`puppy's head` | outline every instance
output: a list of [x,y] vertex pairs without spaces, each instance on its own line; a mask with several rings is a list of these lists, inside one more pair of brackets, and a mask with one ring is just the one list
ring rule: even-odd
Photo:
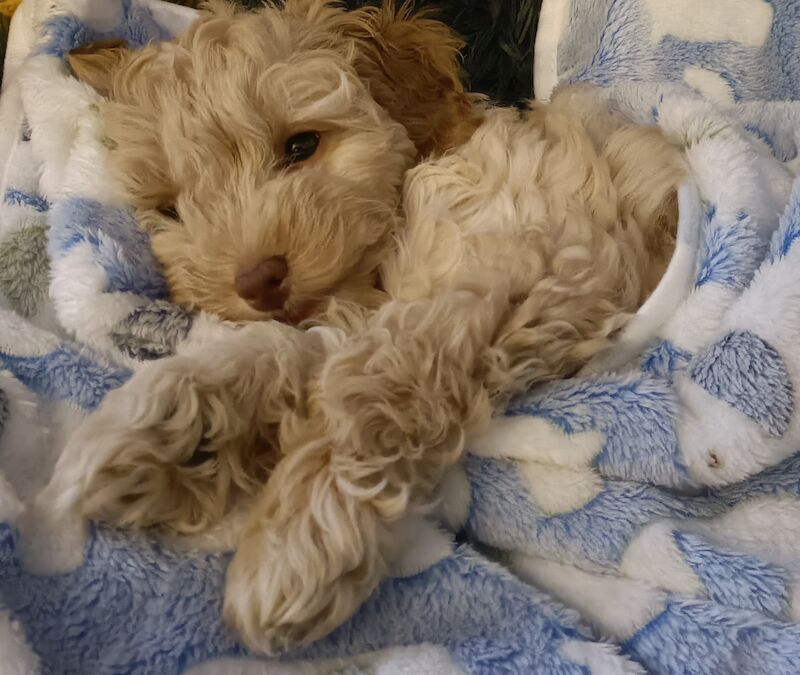
[[134,52],[119,44],[97,44],[72,52],[68,60],[75,75],[108,98],[104,115],[113,175],[125,195],[134,205],[162,264],[175,301],[237,320],[277,318],[295,323],[323,311],[331,296],[371,307],[381,301],[376,273],[393,240],[404,173],[420,154],[442,151],[462,141],[475,126],[471,105],[458,79],[458,40],[443,24],[392,6],[346,12],[324,0],[288,0],[284,6],[246,13],[216,1],[177,42],[154,43]]

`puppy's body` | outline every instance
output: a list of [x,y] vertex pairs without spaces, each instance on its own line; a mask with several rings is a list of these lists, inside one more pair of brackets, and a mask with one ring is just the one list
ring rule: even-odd
[[[322,636],[349,616],[380,580],[393,553],[387,525],[430,494],[445,468],[459,458],[466,434],[486,424],[494,407],[533,384],[572,373],[603,348],[659,281],[673,248],[676,188],[682,172],[682,157],[655,129],[636,127],[605,107],[588,87],[570,88],[526,114],[504,109],[474,110],[457,81],[453,38],[443,41],[441,25],[387,9],[349,15],[312,0],[294,0],[283,11],[267,8],[254,18],[219,9],[171,47],[154,46],[137,55],[114,54],[116,75],[104,88],[94,62],[72,63],[77,73],[111,96],[108,119],[122,191],[139,209],[178,300],[240,320],[308,314],[337,331],[304,333],[274,322],[256,323],[230,333],[210,351],[209,345],[145,367],[124,388],[112,393],[66,448],[51,487],[65,507],[80,504],[85,514],[127,525],[160,525],[183,533],[213,529],[241,497],[252,498],[228,575],[225,614],[254,648],[267,649]],[[288,299],[270,315],[236,294],[237,268],[281,256],[289,273],[278,280]],[[239,102],[224,114],[203,98],[205,78],[216,81],[205,59],[222,69],[237,63]],[[183,88],[186,108],[154,138],[143,137],[166,89]],[[320,146],[310,160],[288,165],[280,152],[288,136],[309,128],[319,132]],[[273,83],[251,84],[266,66],[290,101],[275,109]],[[220,166],[206,175],[201,157],[210,140]],[[414,89],[401,75],[428,69]],[[269,49],[253,36],[270,30]],[[293,90],[293,75],[308,85]]]
[[489,109],[479,129],[465,145],[444,156],[424,163],[407,173],[404,206],[407,220],[397,253],[385,262],[383,274],[385,287],[393,299],[412,300],[440,295],[455,283],[481,283],[503,287],[505,307],[486,356],[486,383],[493,394],[524,390],[534,383],[572,373],[608,343],[608,339],[655,288],[673,251],[676,214],[673,190],[681,174],[680,154],[653,128],[635,127],[608,110],[591,87],[572,87],[525,115],[509,109]]

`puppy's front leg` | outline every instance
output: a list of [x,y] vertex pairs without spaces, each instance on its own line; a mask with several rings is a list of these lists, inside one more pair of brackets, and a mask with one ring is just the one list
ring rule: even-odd
[[126,526],[162,526],[184,534],[202,532],[221,521],[237,494],[252,494],[262,487],[277,459],[277,424],[288,409],[303,405],[309,369],[320,359],[321,345],[313,336],[271,321],[225,331],[177,355],[147,364],[119,389],[110,393],[96,412],[87,417],[63,451],[45,495],[61,511],[76,508],[88,517]]
[[491,337],[504,306],[484,289],[466,289],[444,293],[431,300],[408,302],[393,301],[381,308],[342,348],[327,359],[311,395],[309,418],[290,417],[282,427],[281,444],[288,456],[277,467],[246,524],[228,574],[225,602],[225,615],[252,648],[269,651],[320,638],[346,620],[382,579],[392,556],[391,523],[405,514],[412,500],[427,498],[446,468],[461,456],[466,431],[487,422],[490,415],[489,397],[481,382],[482,354]]

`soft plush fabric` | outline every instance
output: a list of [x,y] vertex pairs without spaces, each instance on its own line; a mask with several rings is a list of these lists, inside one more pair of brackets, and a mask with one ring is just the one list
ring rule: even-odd
[[[0,445],[0,645],[0,673],[377,673],[709,673],[788,674],[800,671],[800,467],[797,392],[800,385],[800,184],[794,180],[800,107],[783,99],[800,64],[794,51],[768,36],[800,28],[790,6],[773,4],[772,33],[753,20],[732,34],[745,46],[725,49],[719,65],[741,95],[736,103],[711,103],[680,83],[699,49],[664,49],[647,0],[590,4],[575,0],[551,58],[558,78],[584,77],[609,84],[603,93],[626,115],[661,128],[686,150],[689,175],[679,194],[681,214],[677,249],[665,279],[610,352],[577,377],[536,389],[513,403],[483,437],[469,439],[469,456],[449,473],[441,488],[447,523],[416,523],[399,576],[385,581],[350,622],[307,650],[273,661],[252,659],[222,625],[219,609],[228,554],[85,523],[45,520],[32,504],[63,444],[80,419],[142,363],[226,327],[210,317],[189,315],[168,303],[166,288],[137,224],[125,206],[112,203],[103,168],[105,148],[96,95],[66,76],[61,55],[82,40],[121,34],[135,45],[176,32],[192,15],[120,0],[41,0],[23,18],[14,45],[32,44],[32,56],[7,63],[6,90],[0,102],[0,150],[8,159],[0,217],[0,386],[6,402]],[[651,61],[641,62],[665,82],[651,84],[617,80],[635,72],[634,61],[649,44]],[[755,82],[751,68],[776,87],[758,94],[774,102],[755,101],[741,81]],[[600,50],[580,61],[573,41],[574,36]],[[780,60],[759,59],[759,50],[779,49]],[[614,60],[598,46],[613,43]]]
[[711,100],[728,103],[752,100],[795,100],[800,89],[800,79],[794,66],[800,56],[800,37],[795,29],[800,9],[796,0],[708,0],[701,3],[690,0],[595,0],[546,0],[543,4],[536,49],[536,97],[544,100],[557,82],[589,80],[603,85],[626,80],[648,83],[668,81],[685,83]]

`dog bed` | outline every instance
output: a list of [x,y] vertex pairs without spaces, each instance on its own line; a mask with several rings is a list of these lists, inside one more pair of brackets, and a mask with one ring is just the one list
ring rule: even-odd
[[800,108],[791,102],[800,66],[800,5],[789,1],[705,2],[701,10],[686,1],[680,27],[648,0],[546,0],[537,47],[536,95],[546,98],[555,82],[588,79],[608,85],[603,94],[631,117],[659,127],[686,150],[691,175],[680,191],[679,243],[665,278],[610,351],[574,379],[546,385],[515,401],[482,438],[469,439],[470,454],[449,473],[440,490],[449,528],[469,543],[457,545],[433,525],[422,525],[397,577],[386,580],[348,623],[311,647],[271,661],[248,654],[221,622],[220,609],[227,554],[89,524],[44,518],[33,502],[65,440],[85,414],[140,366],[227,328],[213,317],[189,315],[168,302],[166,284],[130,211],[112,198],[102,166],[106,150],[96,94],[67,76],[62,57],[66,50],[91,39],[121,34],[133,45],[170,36],[192,19],[191,11],[160,3],[129,0],[25,0],[12,23],[0,109],[0,156],[6,158],[0,211],[0,608],[0,673],[437,673],[794,673],[800,671],[800,424],[796,390],[800,383],[800,183],[795,184]]

